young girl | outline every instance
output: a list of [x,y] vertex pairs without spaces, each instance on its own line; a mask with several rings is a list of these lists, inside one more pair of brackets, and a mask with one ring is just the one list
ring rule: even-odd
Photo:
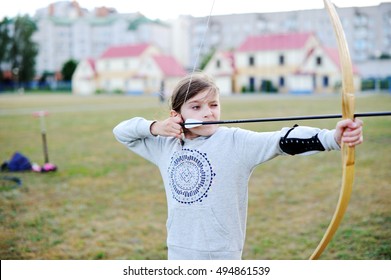
[[167,233],[168,259],[176,260],[195,259],[241,259],[245,239],[248,197],[247,187],[250,175],[256,166],[279,155],[312,154],[321,151],[339,150],[342,141],[352,146],[362,143],[362,122],[356,118],[354,121],[347,119],[338,122],[335,130],[330,130],[299,126],[274,132],[255,132],[238,128],[219,127],[218,125],[205,125],[189,129],[184,128],[182,124],[188,119],[195,119],[201,121],[214,121],[220,119],[220,111],[219,90],[210,78],[205,75],[198,73],[185,78],[177,85],[171,97],[171,106],[170,117],[161,121],[149,121],[139,117],[124,121],[117,125],[113,131],[117,140],[139,155],[150,161],[159,167],[165,186],[168,208]]

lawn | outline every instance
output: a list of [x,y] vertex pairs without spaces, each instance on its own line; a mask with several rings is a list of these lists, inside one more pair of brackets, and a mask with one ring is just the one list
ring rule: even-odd
[[[46,118],[50,160],[58,166],[58,171],[53,173],[24,173],[0,174],[16,176],[22,180],[22,186],[11,189],[3,185],[0,189],[0,259],[166,259],[166,208],[165,195],[158,168],[129,151],[114,139],[111,129],[120,121],[135,116],[157,119],[166,118],[169,106],[160,103],[156,97],[105,95],[90,97],[78,97],[60,94],[50,95],[0,95],[0,153],[2,161],[8,160],[15,151],[20,151],[33,161],[42,164],[43,158],[39,120],[32,116],[33,111],[46,110],[50,113]],[[279,157],[257,168],[253,174],[249,186],[249,211],[246,242],[243,255],[243,259],[307,259],[316,247],[327,227],[337,203],[341,180],[341,157],[339,152],[329,152],[307,157]],[[391,259],[391,117],[365,118],[365,143],[357,148],[355,181],[352,197],[346,214],[336,234],[321,259]],[[297,115],[340,113],[340,97],[336,95],[279,96],[275,95],[247,95],[222,98],[222,119],[251,118]],[[391,111],[391,94],[358,94],[356,98],[356,112]],[[259,131],[277,130],[284,126],[291,126],[297,122],[241,124],[241,127]],[[337,120],[301,121],[299,124],[333,129]]]

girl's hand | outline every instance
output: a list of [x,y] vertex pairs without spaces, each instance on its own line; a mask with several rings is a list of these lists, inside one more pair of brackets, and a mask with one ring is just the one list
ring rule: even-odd
[[335,139],[340,146],[342,143],[346,143],[348,146],[353,147],[362,143],[363,141],[363,133],[362,135],[363,127],[363,123],[360,119],[356,118],[355,117],[354,121],[350,119],[347,119],[339,121],[336,126],[336,130],[334,136]]
[[181,115],[177,114],[176,116],[172,116],[162,121],[157,121],[153,123],[152,124],[150,128],[151,133],[156,136],[158,135],[168,137],[175,137],[179,139],[182,139],[183,127],[182,129],[181,123],[183,123],[183,121]]

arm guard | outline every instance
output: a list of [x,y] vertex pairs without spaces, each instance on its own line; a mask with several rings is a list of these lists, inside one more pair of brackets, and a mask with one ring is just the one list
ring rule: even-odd
[[288,131],[285,135],[286,136],[281,137],[279,145],[282,151],[290,155],[302,154],[305,153],[315,151],[325,151],[325,149],[318,137],[318,133],[317,133],[311,137],[307,138],[292,138],[288,137],[289,135],[298,125],[296,125]]

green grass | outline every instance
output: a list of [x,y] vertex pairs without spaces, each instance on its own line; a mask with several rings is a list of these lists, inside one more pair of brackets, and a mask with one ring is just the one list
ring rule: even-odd
[[[0,188],[0,259],[166,259],[166,208],[165,195],[159,172],[156,167],[127,150],[113,138],[112,129],[119,121],[135,116],[157,119],[168,117],[168,106],[159,104],[157,98],[145,97],[113,96],[78,97],[58,94],[52,95],[0,95],[0,154],[3,161],[8,160],[15,151],[19,151],[41,165],[43,160],[39,121],[32,117],[32,112],[43,109],[50,113],[46,120],[50,158],[59,168],[57,172],[45,174],[27,173],[3,174],[21,177],[23,184],[20,188]],[[250,179],[247,235],[243,259],[307,259],[318,244],[332,216],[339,195],[341,172],[341,161],[339,152],[328,152],[309,157],[279,157],[257,168]],[[322,256],[323,259],[391,259],[391,117],[365,118],[365,143],[357,148],[355,184],[349,208],[339,229]],[[340,113],[340,99],[338,95],[316,96],[264,96],[222,97],[224,119],[335,113]],[[366,95],[358,94],[356,111],[385,111],[391,109],[391,95],[380,94]],[[240,127],[261,131],[277,130],[284,126],[292,126],[293,122],[244,124]],[[302,121],[300,124],[329,128],[334,128],[336,120]]]

